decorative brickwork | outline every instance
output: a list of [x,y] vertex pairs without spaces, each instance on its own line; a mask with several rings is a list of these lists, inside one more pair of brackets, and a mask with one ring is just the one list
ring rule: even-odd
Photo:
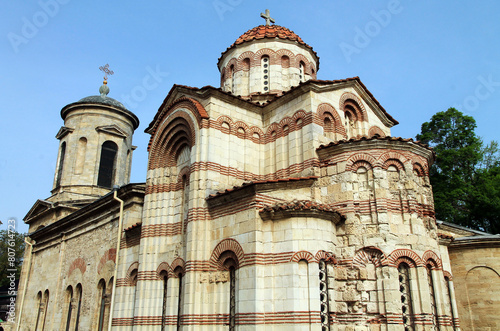
[[354,94],[350,92],[345,92],[341,97],[339,103],[339,109],[343,112],[345,111],[345,107],[346,105],[350,105],[354,108],[356,117],[358,121],[367,121],[366,112],[366,111],[363,104],[359,98]]
[[[19,329],[36,329],[37,320],[47,317],[46,329],[64,329],[71,306],[63,289],[84,288],[80,330],[104,328],[112,314],[112,330],[191,330],[295,330],[430,330],[436,323],[444,331],[459,325],[451,274],[441,269],[452,270],[447,251],[462,239],[436,227],[428,169],[436,157],[433,151],[418,141],[391,136],[390,129],[396,123],[357,77],[330,81],[315,80],[319,64],[318,56],[297,35],[287,29],[273,26],[252,28],[224,53],[219,61],[222,88],[173,85],[146,132],[151,134],[146,184],[125,184],[115,194],[124,201],[123,215],[109,190],[83,192],[86,199],[71,205],[72,195],[62,204],[39,200],[28,216],[33,247],[31,269],[23,269],[21,286],[27,278],[24,312],[40,311],[39,318],[25,312]],[[60,138],[65,147],[65,160],[76,160],[63,165],[79,176],[87,177],[84,148],[102,147],[103,141],[111,140],[121,154],[116,169],[122,179],[130,171],[131,137],[136,123],[130,113],[121,114],[131,123],[99,123],[91,128],[104,137],[99,142],[78,133],[89,121],[66,123]],[[479,284],[482,275],[492,275],[496,269],[478,265],[469,270],[453,270],[473,292],[460,291],[475,296],[473,306],[488,311],[478,293],[488,295]],[[121,253],[117,257],[113,243],[120,224],[124,227],[120,240]],[[63,173],[58,194],[66,196]],[[449,292],[444,292],[443,273]]]
[[171,277],[178,277],[179,273],[183,274],[185,273],[186,265],[185,261],[182,258],[178,257],[172,262],[171,267],[172,271],[173,269],[173,276]]
[[441,270],[442,268],[442,264],[441,260],[438,255],[434,252],[430,250],[427,250],[422,256],[422,258],[423,264],[427,265],[429,264],[431,265],[433,270]]
[[364,268],[367,264],[372,263],[377,267],[383,266],[386,262],[386,257],[384,253],[378,248],[374,247],[365,247],[357,252],[354,257],[351,265],[360,268]]
[[237,259],[235,263],[242,263],[244,259],[244,253],[242,248],[240,244],[236,240],[232,239],[225,239],[217,244],[212,253],[210,260],[211,265],[217,269],[224,270],[223,263],[224,261],[220,261],[221,256],[224,252],[228,251],[232,252]]
[[389,266],[396,267],[401,263],[406,263],[411,268],[424,266],[422,260],[414,251],[407,249],[396,249],[387,257],[387,261]]
[[114,248],[110,248],[112,249],[107,250],[103,256],[101,258],[97,267],[98,274],[100,274],[102,269],[108,260],[109,261],[115,262],[116,258],[116,249]]
[[72,273],[75,269],[79,269],[82,275],[85,273],[86,269],[86,264],[85,260],[81,258],[76,258],[71,264],[68,271],[68,277],[70,277]]
[[293,255],[290,261],[293,262],[298,262],[302,260],[304,260],[308,262],[308,263],[315,262],[315,257],[309,252],[303,251],[299,251]]
[[369,129],[368,133],[368,137],[372,137],[376,135],[381,136],[379,137],[384,137],[386,136],[384,132],[377,126],[373,126]]
[[153,143],[151,144],[148,170],[162,167],[170,167],[176,165],[176,158],[185,146],[193,147],[195,143],[195,130],[191,119],[188,114],[182,111],[179,111],[176,117],[171,117],[161,124],[161,135],[155,138]]
[[172,267],[166,262],[161,262],[157,269],[156,270],[156,275],[158,280],[161,280],[162,278],[162,274],[166,273],[168,278],[170,278],[174,276]]

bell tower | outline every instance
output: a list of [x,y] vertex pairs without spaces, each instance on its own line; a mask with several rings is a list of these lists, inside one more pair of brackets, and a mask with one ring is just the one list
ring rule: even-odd
[[99,68],[105,73],[103,85],[99,89],[100,95],[90,96],[62,108],[61,113],[64,124],[56,135],[60,142],[53,187],[49,201],[58,202],[79,200],[83,202],[94,200],[106,194],[116,185],[122,186],[129,183],[132,157],[132,153],[135,148],[132,144],[132,136],[139,123],[138,118],[121,103],[114,99],[107,96],[110,90],[107,84],[108,75],[113,75],[107,64]]

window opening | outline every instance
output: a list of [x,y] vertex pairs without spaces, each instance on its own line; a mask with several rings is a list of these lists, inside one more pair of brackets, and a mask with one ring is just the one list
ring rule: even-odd
[[319,272],[320,294],[320,314],[322,329],[322,331],[330,331],[329,314],[329,309],[328,286],[328,280],[327,265],[324,260],[320,260],[319,265]]
[[59,163],[56,181],[56,187],[58,187],[60,186],[63,170],[63,168],[65,156],[66,142],[63,142],[61,146],[60,154]]
[[38,310],[36,322],[35,326],[35,330],[39,330],[38,329],[39,322],[43,312],[43,305],[42,296],[42,292],[40,291],[37,296],[38,306]]
[[270,64],[269,57],[267,56],[263,56],[261,62],[263,73],[263,85],[264,85],[263,89],[265,92],[269,91],[269,84],[270,68]]
[[66,321],[66,331],[69,331],[70,329],[71,320],[72,310],[73,292],[72,288],[70,285],[67,289],[68,308],[67,316]]
[[414,329],[413,313],[410,283],[410,273],[409,266],[405,263],[401,263],[398,268],[401,298],[402,310],[402,316],[404,328],[405,331],[413,331]]
[[179,272],[178,277],[179,281],[178,296],[178,303],[177,322],[177,330],[181,330],[181,318],[182,300],[182,272]]
[[98,331],[103,331],[104,329],[104,322],[106,310],[106,287],[105,282],[102,278],[100,282],[99,281],[101,288],[102,286],[101,295],[100,312],[99,316],[99,320]]
[[107,141],[102,144],[99,171],[98,180],[97,185],[100,186],[110,188],[112,187],[113,180],[115,169],[116,158],[118,147],[113,141]]
[[234,93],[235,91],[235,69],[234,65],[231,65],[230,69],[231,71],[231,92]]
[[236,301],[235,295],[236,289],[236,281],[235,268],[236,267],[232,266],[229,268],[230,278],[230,298],[229,325],[229,329],[230,331],[234,331],[235,329],[235,323]]
[[167,293],[168,277],[166,273],[163,276],[163,293],[162,312],[161,331],[164,331],[165,329],[166,320],[167,306],[167,297],[168,291]]
[[46,289],[44,293],[43,314],[43,318],[41,330],[43,331],[45,327],[45,323],[48,309],[49,297],[49,291],[47,290]]
[[78,299],[77,314],[75,326],[75,331],[78,331],[79,321],[81,309],[82,299],[82,288],[81,284],[78,284],[76,288],[77,290]]

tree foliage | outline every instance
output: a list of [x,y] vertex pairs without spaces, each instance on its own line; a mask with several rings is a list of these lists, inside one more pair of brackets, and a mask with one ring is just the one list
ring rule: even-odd
[[25,245],[24,238],[25,235],[14,231],[4,230],[0,230],[0,287],[8,285],[10,281],[9,277],[12,273],[12,269],[16,270],[15,273],[15,280],[19,279],[21,270]]
[[431,120],[422,124],[421,131],[416,138],[422,142],[431,146],[436,151],[436,160],[430,171],[430,178],[433,189],[436,215],[438,219],[493,233],[500,233],[500,168],[498,144],[494,141],[484,147],[482,140],[475,133],[476,123],[473,117],[465,115],[452,107],[444,112],[439,112],[432,116]]

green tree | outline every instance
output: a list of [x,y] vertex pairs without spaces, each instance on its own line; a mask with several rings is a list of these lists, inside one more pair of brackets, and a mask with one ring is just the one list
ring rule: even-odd
[[25,235],[14,231],[4,230],[0,230],[0,286],[4,286],[9,285],[10,281],[8,277],[12,274],[12,269],[16,270],[15,273],[15,279],[19,279],[21,270],[25,245],[24,239]]
[[430,171],[430,178],[433,189],[436,215],[438,219],[494,233],[500,233],[499,214],[500,210],[499,161],[498,144],[493,141],[484,148],[481,138],[475,134],[476,123],[473,117],[465,115],[453,107],[444,112],[439,112],[432,116],[431,120],[422,124],[421,131],[416,138],[434,149],[436,153],[436,160]]

